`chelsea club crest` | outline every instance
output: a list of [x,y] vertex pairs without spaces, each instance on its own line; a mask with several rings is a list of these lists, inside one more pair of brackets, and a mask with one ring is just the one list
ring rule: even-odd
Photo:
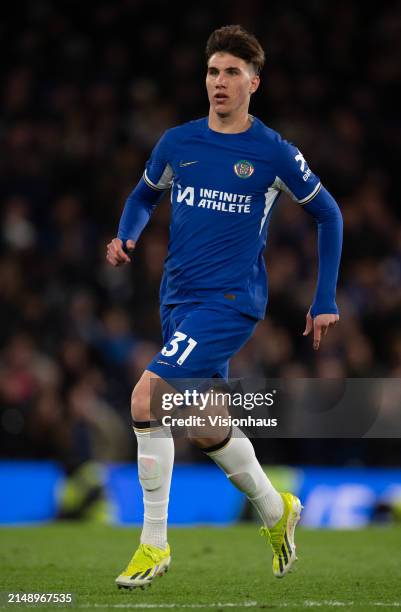
[[245,179],[251,177],[254,171],[254,167],[252,163],[246,160],[241,160],[234,164],[234,171],[236,175],[240,178]]

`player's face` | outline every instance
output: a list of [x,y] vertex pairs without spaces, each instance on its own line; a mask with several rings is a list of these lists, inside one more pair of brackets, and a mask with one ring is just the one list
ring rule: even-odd
[[225,52],[218,52],[211,56],[208,63],[206,82],[207,91],[210,104],[213,111],[221,117],[229,116],[239,111],[248,109],[251,94],[254,93],[259,85],[260,79],[255,73],[253,66],[242,59]]

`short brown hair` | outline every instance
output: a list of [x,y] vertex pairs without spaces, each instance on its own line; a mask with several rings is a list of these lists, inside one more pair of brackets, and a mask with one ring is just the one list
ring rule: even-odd
[[260,44],[254,35],[249,32],[239,25],[230,25],[219,28],[213,31],[208,40],[206,46],[206,58],[208,63],[211,56],[218,52],[224,52],[229,53],[253,65],[255,71],[258,75],[264,66],[265,58],[265,54]]

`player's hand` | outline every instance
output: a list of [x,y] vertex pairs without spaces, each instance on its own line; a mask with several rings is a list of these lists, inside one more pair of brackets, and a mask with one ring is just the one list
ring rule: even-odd
[[306,325],[304,330],[303,335],[306,336],[313,330],[313,346],[314,350],[318,350],[319,348],[322,336],[325,336],[330,326],[334,326],[339,320],[339,315],[335,314],[322,314],[318,315],[313,319],[310,313],[310,308],[306,316]]
[[[106,259],[111,265],[115,267],[120,266],[124,264],[130,263],[131,260],[129,256],[123,248],[122,240],[118,238],[114,238],[107,246],[107,252]],[[134,250],[135,246],[135,242],[132,240],[126,240],[126,249],[130,252]]]

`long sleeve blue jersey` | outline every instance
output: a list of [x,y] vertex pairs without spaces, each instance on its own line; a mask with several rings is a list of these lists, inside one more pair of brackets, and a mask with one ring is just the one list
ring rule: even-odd
[[160,291],[161,305],[213,300],[228,303],[245,314],[258,318],[264,318],[267,301],[267,277],[263,253],[266,245],[269,223],[274,206],[282,192],[286,192],[317,220],[318,226],[319,275],[311,311],[313,316],[323,313],[338,313],[335,296],[342,241],[342,217],[336,202],[321,184],[319,179],[310,169],[300,151],[255,117],[248,131],[236,134],[216,132],[209,128],[207,117],[167,130],[152,152],[142,179],[126,201],[117,236],[124,241],[128,239],[137,240],[162,194],[171,188],[171,213],[170,238]]

